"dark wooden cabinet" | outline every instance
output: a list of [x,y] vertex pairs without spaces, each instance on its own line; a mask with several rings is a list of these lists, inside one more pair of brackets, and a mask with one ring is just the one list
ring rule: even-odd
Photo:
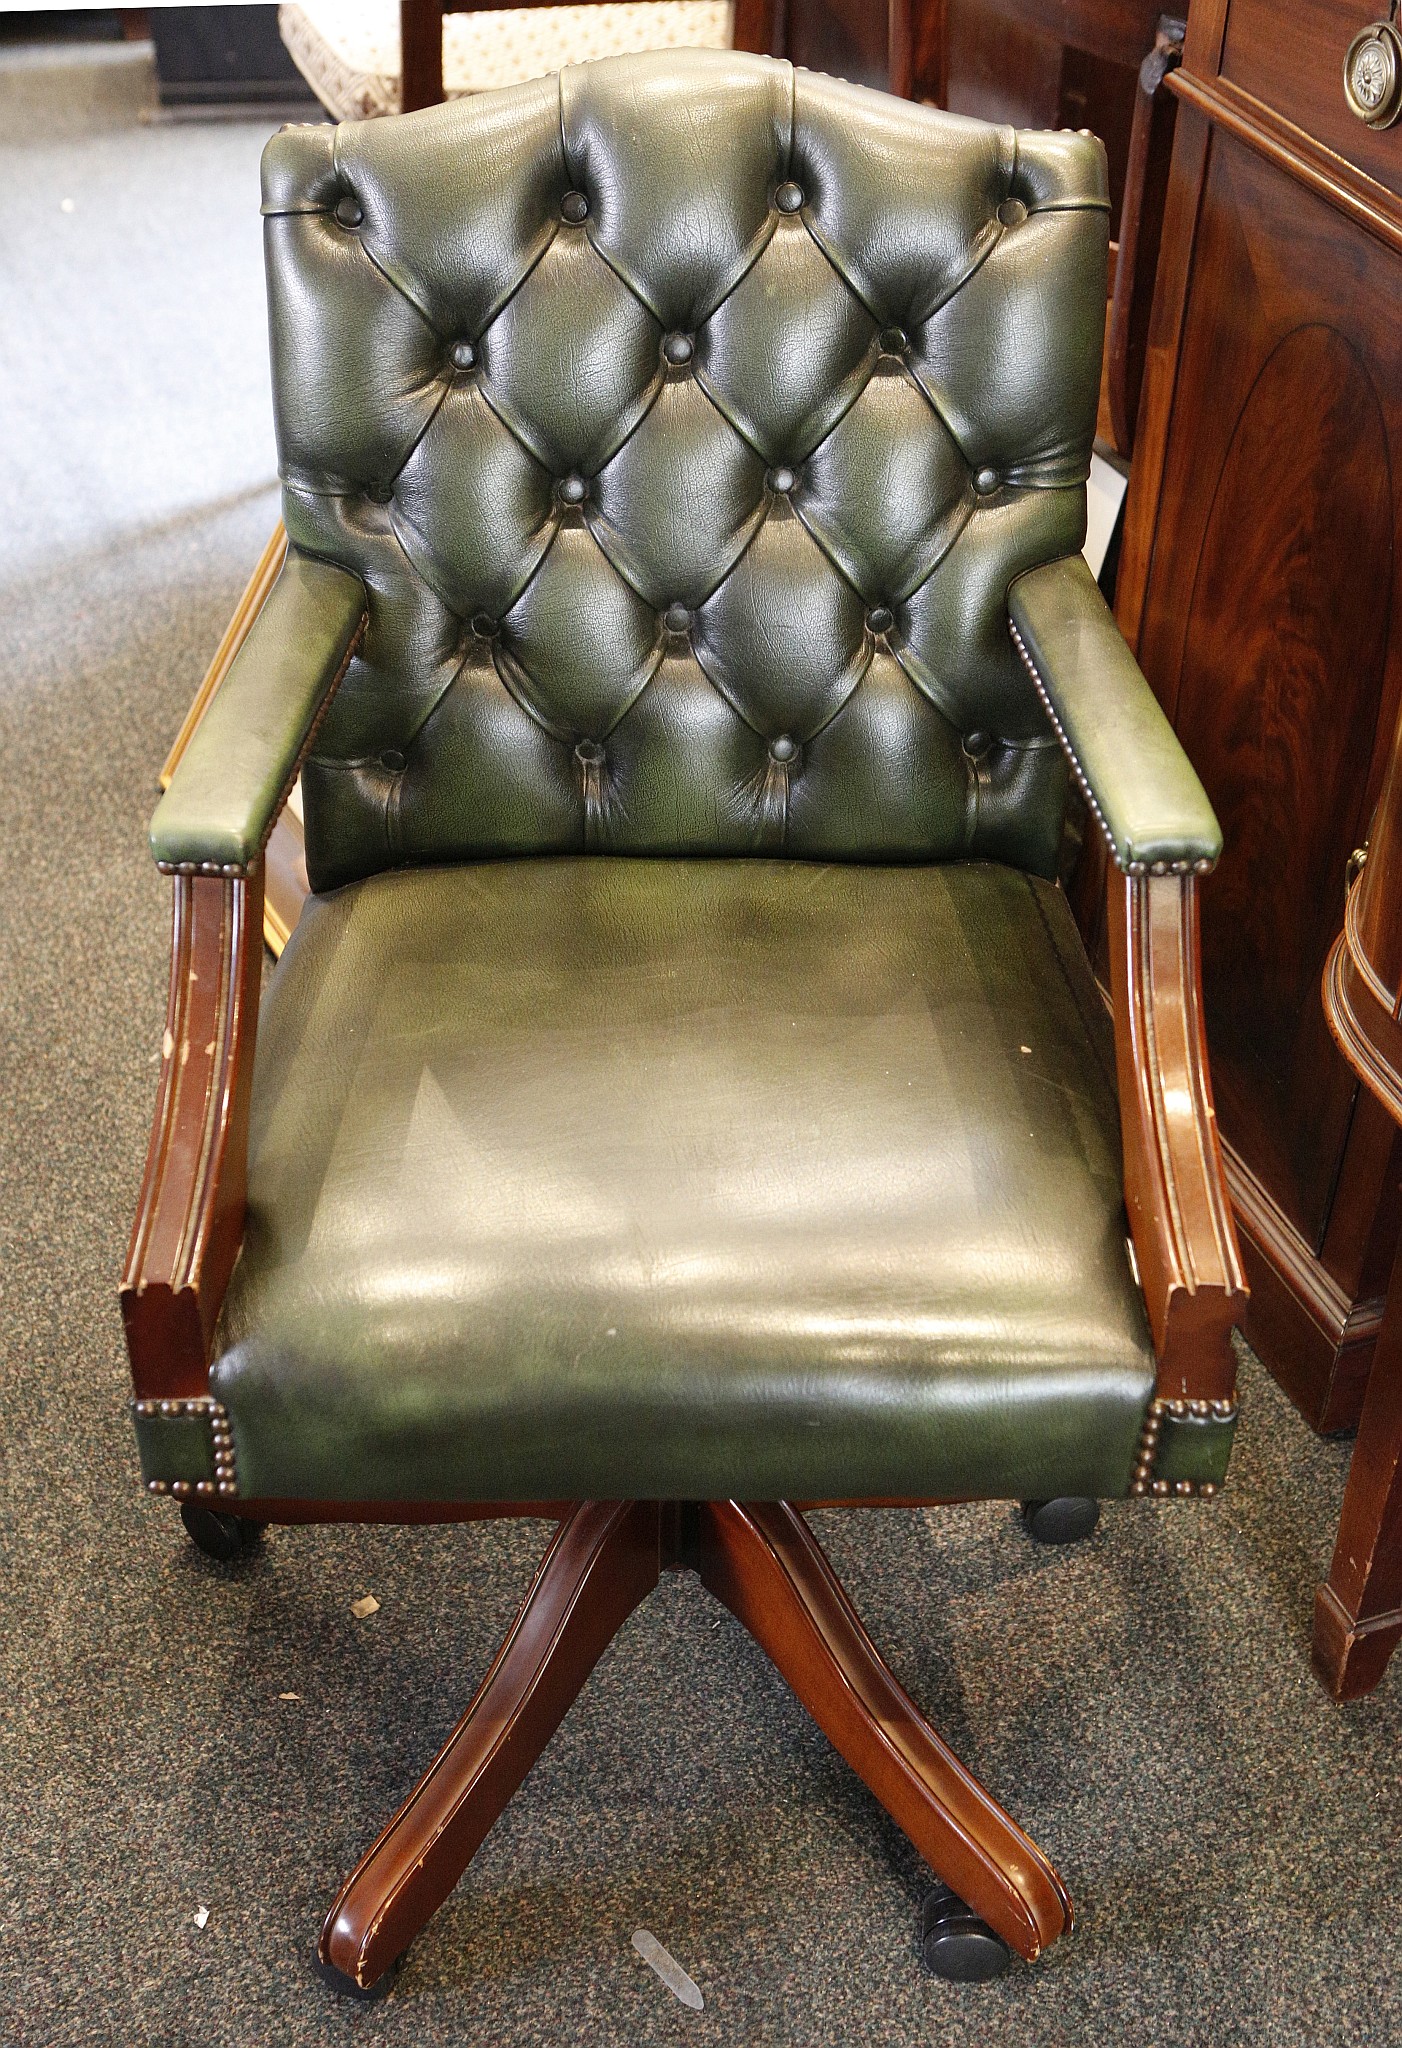
[[1321,971],[1343,917],[1346,864],[1369,826],[1398,709],[1402,672],[1402,126],[1375,134],[1347,110],[1341,72],[1350,39],[1375,16],[1375,0],[1205,0],[1190,17],[1183,66],[1170,82],[1180,102],[1117,600],[1120,621],[1220,812],[1227,850],[1203,897],[1204,980],[1214,1085],[1252,1293],[1247,1335],[1316,1428],[1341,1428],[1357,1420],[1398,1231],[1398,1152],[1393,1122],[1357,1082],[1328,1035],[1320,1000]]
[[[1355,1698],[1377,1686],[1402,1635],[1402,1260],[1399,1253],[1393,1272],[1355,1444],[1329,1579],[1318,1588],[1315,1605],[1313,1659],[1317,1673],[1335,1698]],[[1402,1126],[1402,731],[1399,725],[1360,877],[1351,887],[1342,933],[1331,952],[1323,990],[1326,1014],[1343,1056],[1394,1121]]]
[[1117,220],[1124,195],[1138,71],[1146,53],[1152,49],[1161,14],[1186,13],[1186,4],[1174,8],[1162,0],[978,0],[911,0],[914,97],[927,97],[957,112],[1018,126],[1091,128],[1105,142],[1109,159],[1113,215]]

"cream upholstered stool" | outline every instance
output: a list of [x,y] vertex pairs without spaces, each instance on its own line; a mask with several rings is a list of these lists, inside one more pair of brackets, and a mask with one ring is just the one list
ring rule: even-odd
[[[699,47],[728,48],[732,43],[733,9],[725,0],[596,0],[596,4],[509,8],[446,15],[443,24],[444,97],[450,99],[514,83],[599,57],[651,49]],[[307,5],[285,4],[279,7],[279,27],[284,45],[326,109],[338,120],[367,118],[399,112],[401,72],[398,0],[309,0]]]

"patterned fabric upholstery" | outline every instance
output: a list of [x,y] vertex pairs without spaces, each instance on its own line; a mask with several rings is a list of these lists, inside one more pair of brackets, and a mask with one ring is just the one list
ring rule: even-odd
[[1066,794],[1063,758],[1007,635],[1005,592],[1015,575],[1080,548],[1103,319],[1108,203],[1101,146],[1075,134],[1019,134],[907,104],[761,58],[693,50],[603,62],[393,121],[283,131],[265,152],[264,191],[276,408],[288,530],[295,547],[355,570],[370,590],[369,625],[304,772],[308,866],[318,890],[398,864],[555,849],[886,859],[986,857],[1052,873]]
[[[730,0],[595,0],[595,4],[504,8],[445,15],[443,22],[444,95],[448,98],[490,90],[603,56],[685,46],[729,47],[733,36]],[[400,110],[400,34],[398,0],[312,0],[278,7],[278,24],[283,43],[325,107],[339,120],[389,115]]]

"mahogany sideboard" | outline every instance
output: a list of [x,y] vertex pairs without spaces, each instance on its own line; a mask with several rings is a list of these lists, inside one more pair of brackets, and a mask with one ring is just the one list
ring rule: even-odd
[[1317,1430],[1357,1422],[1399,1230],[1399,1147],[1394,1123],[1331,1042],[1319,998],[1322,968],[1343,918],[1346,869],[1377,801],[1402,685],[1402,126],[1373,130],[1349,109],[1342,74],[1352,39],[1377,17],[1376,0],[1193,0],[1182,64],[1167,83],[1180,101],[1116,599],[1119,622],[1219,809],[1227,850],[1202,899],[1206,1014],[1221,1132],[1250,1285],[1247,1337]]
[[[1316,1591],[1312,1660],[1324,1684],[1337,1699],[1355,1698],[1377,1686],[1402,1635],[1402,1257],[1399,1251],[1388,1288],[1385,1311],[1359,1424],[1329,1578]],[[1330,952],[1322,993],[1325,1013],[1343,1056],[1394,1121],[1402,1127],[1402,729],[1399,725],[1359,877],[1349,891],[1343,931]],[[1402,96],[1402,67],[1396,86]]]

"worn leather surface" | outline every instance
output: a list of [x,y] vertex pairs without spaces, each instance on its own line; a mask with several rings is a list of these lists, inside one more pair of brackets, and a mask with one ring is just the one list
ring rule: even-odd
[[1237,1428],[1236,1416],[1225,1420],[1215,1418],[1179,1417],[1170,1414],[1163,1417],[1152,1477],[1170,1484],[1183,1480],[1220,1486],[1225,1479]]
[[309,904],[269,984],[259,1030],[244,1251],[230,1287],[210,1388],[231,1414],[242,1494],[340,1499],[1117,1494],[1126,1491],[1155,1368],[1127,1257],[1109,1028],[1063,897],[1053,886],[993,863],[921,866],[568,857],[391,872]]
[[1067,785],[1064,761],[1006,631],[1005,590],[1016,575],[1080,548],[1104,320],[1107,201],[1103,149],[1089,138],[990,127],[740,53],[693,51],[622,57],[394,121],[289,129],[267,146],[263,180],[274,385],[287,528],[295,545],[352,569],[370,590],[368,635],[323,726],[304,780],[309,875],[320,890],[397,864],[543,851],[770,853],[883,860],[988,856],[1052,874]]
[[1008,593],[1009,614],[1039,672],[1067,742],[1096,801],[1116,861],[1122,868],[1211,864],[1221,855],[1221,829],[1200,781],[1125,642],[1082,556],[1048,564],[1018,578]]
[[343,665],[346,651],[366,610],[366,590],[354,574],[291,552],[240,650],[181,757],[150,824],[150,848],[160,863],[244,868],[261,850],[311,727]]

